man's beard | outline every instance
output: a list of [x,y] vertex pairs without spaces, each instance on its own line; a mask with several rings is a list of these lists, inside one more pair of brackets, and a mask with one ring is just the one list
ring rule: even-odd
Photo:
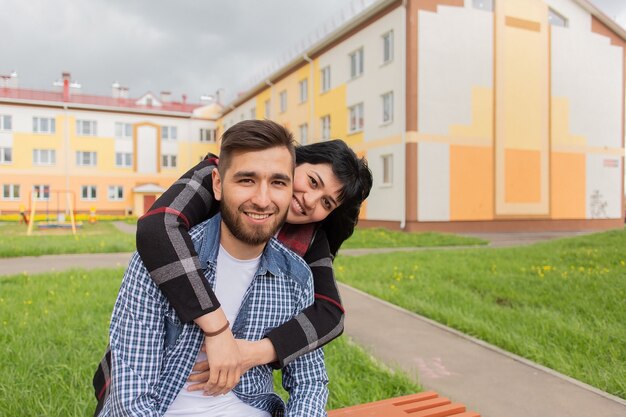
[[252,204],[246,204],[242,205],[237,208],[233,208],[227,203],[225,195],[221,207],[222,220],[232,234],[239,240],[250,245],[258,245],[266,243],[280,228],[286,220],[287,214],[287,210],[280,214],[278,208],[274,206],[274,210],[271,216],[275,221],[265,225],[253,225],[245,224],[242,216],[245,216],[244,211],[248,211],[261,213],[266,211],[256,207]]

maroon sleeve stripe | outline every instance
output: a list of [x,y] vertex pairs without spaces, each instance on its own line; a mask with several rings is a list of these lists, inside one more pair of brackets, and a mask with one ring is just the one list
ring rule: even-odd
[[151,210],[144,214],[142,217],[143,218],[164,212],[172,214],[174,214],[182,220],[185,224],[187,229],[191,228],[190,227],[189,221],[183,213],[170,207],[160,207],[153,210]]
[[341,313],[345,313],[345,311],[341,304],[336,301],[333,299],[327,296],[325,296],[321,294],[315,293],[314,296],[317,299],[322,299],[327,301],[333,304],[343,312]]

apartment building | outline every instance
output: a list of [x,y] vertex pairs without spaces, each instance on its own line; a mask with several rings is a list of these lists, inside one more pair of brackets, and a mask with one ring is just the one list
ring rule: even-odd
[[71,208],[79,213],[94,210],[98,213],[119,214],[130,213],[141,215],[168,186],[209,152],[217,153],[216,121],[222,109],[216,104],[188,103],[184,97],[176,102],[169,93],[154,94],[149,92],[138,98],[128,98],[128,89],[114,83],[110,97],[80,94],[74,87],[69,74],[65,73],[59,91],[43,91],[20,88],[17,83],[16,75],[3,77],[0,91],[0,213],[29,212],[34,202],[38,213],[63,214]]
[[585,0],[381,0],[369,3],[356,14],[231,102],[218,122],[221,129],[246,118],[269,118],[290,128],[302,144],[341,137],[369,161],[375,182],[360,221],[364,225],[417,230],[469,231],[602,229],[624,226],[624,91],[626,31]]

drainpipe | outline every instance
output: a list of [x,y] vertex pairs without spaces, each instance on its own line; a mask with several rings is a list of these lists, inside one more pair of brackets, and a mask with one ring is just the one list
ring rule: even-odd
[[401,64],[401,87],[400,91],[401,113],[401,138],[402,150],[405,156],[403,161],[404,183],[403,191],[400,228],[406,231],[406,207],[407,201],[406,178],[407,167],[406,164],[406,132],[407,128],[406,123],[406,99],[407,95],[406,88],[406,57],[407,53],[406,48],[406,35],[407,29],[406,25],[407,17],[407,0],[403,0],[402,3],[403,15],[401,21],[400,52]]
[[310,99],[310,112],[308,129],[307,136],[308,134],[307,141],[308,142],[310,136],[312,139],[312,131],[314,120],[314,90],[315,92],[314,85],[314,71],[313,60],[305,53],[302,58],[310,65],[310,75],[311,83],[310,92],[311,90]]

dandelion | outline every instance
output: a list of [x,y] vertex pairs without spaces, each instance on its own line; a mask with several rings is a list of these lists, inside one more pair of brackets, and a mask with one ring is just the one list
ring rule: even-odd
[[34,302],[31,300],[26,300],[22,302],[26,305],[30,305]]
[[553,269],[552,266],[548,265],[544,265],[543,268],[544,271],[551,271]]
[[397,289],[395,285],[391,284],[390,287],[390,289],[395,291]]

